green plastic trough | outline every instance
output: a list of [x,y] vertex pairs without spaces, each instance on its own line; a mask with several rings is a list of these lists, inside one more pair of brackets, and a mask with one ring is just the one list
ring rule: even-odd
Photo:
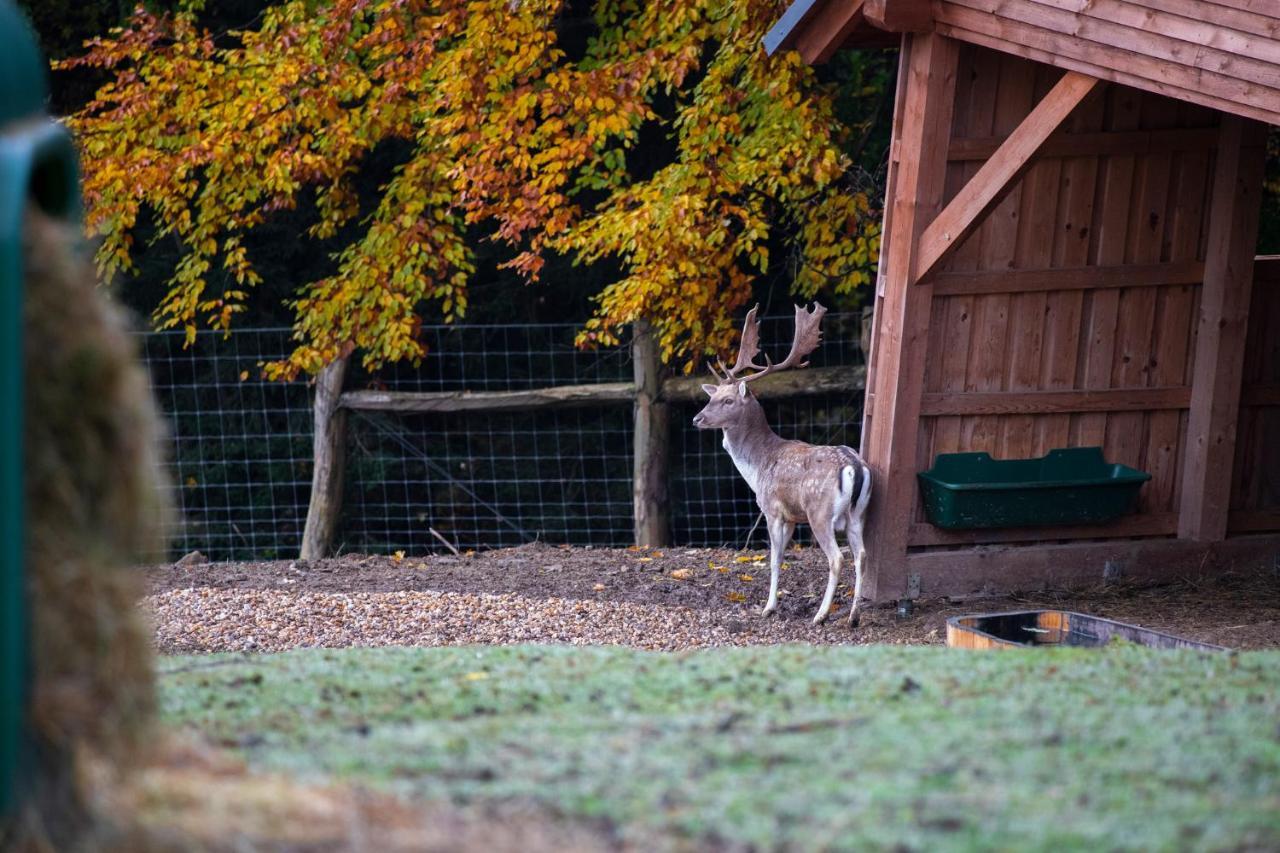
[[23,421],[24,399],[22,238],[26,209],[33,203],[51,215],[69,219],[78,218],[80,210],[76,153],[68,133],[44,114],[46,96],[45,67],[26,21],[8,0],[0,0],[0,815],[12,809],[21,796],[28,669],[25,564],[26,535],[23,477]]
[[1101,447],[1055,449],[1039,459],[995,460],[987,452],[939,454],[930,470],[918,474],[927,517],[930,523],[945,530],[1091,524],[1104,523],[1134,510],[1141,485],[1151,478],[1149,473],[1106,461]]

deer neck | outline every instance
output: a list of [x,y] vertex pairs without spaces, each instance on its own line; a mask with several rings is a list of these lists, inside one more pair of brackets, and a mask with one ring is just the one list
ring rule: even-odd
[[736,467],[753,491],[758,491],[761,473],[776,454],[776,447],[784,442],[769,426],[761,406],[753,399],[741,421],[724,429],[723,445],[730,455]]

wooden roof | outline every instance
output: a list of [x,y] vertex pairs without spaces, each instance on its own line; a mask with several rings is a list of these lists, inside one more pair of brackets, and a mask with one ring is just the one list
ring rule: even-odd
[[1280,126],[1280,0],[796,0],[764,39],[767,52],[795,48],[811,63],[824,62],[841,47],[883,46],[901,33],[934,31],[949,37],[1062,68]]

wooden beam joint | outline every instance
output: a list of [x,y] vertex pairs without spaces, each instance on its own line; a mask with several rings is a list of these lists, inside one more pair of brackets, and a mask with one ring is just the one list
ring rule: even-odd
[[912,278],[917,283],[923,280],[980,225],[983,219],[1033,163],[1035,155],[1071,113],[1101,82],[1096,78],[1075,72],[1068,72],[1014,130],[973,177],[929,225],[920,238],[917,261]]

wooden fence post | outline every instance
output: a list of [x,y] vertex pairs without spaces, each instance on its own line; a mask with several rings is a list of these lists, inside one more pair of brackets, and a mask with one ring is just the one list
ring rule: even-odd
[[328,556],[340,514],[345,462],[346,412],[339,404],[347,366],[347,358],[340,358],[323,369],[316,379],[314,413],[314,460],[312,488],[300,554],[301,560],[313,560]]
[[668,495],[669,405],[660,399],[662,380],[659,347],[651,326],[646,321],[637,321],[633,327],[632,351],[635,383],[634,424],[633,513],[635,542],[642,546],[664,546],[669,544]]

